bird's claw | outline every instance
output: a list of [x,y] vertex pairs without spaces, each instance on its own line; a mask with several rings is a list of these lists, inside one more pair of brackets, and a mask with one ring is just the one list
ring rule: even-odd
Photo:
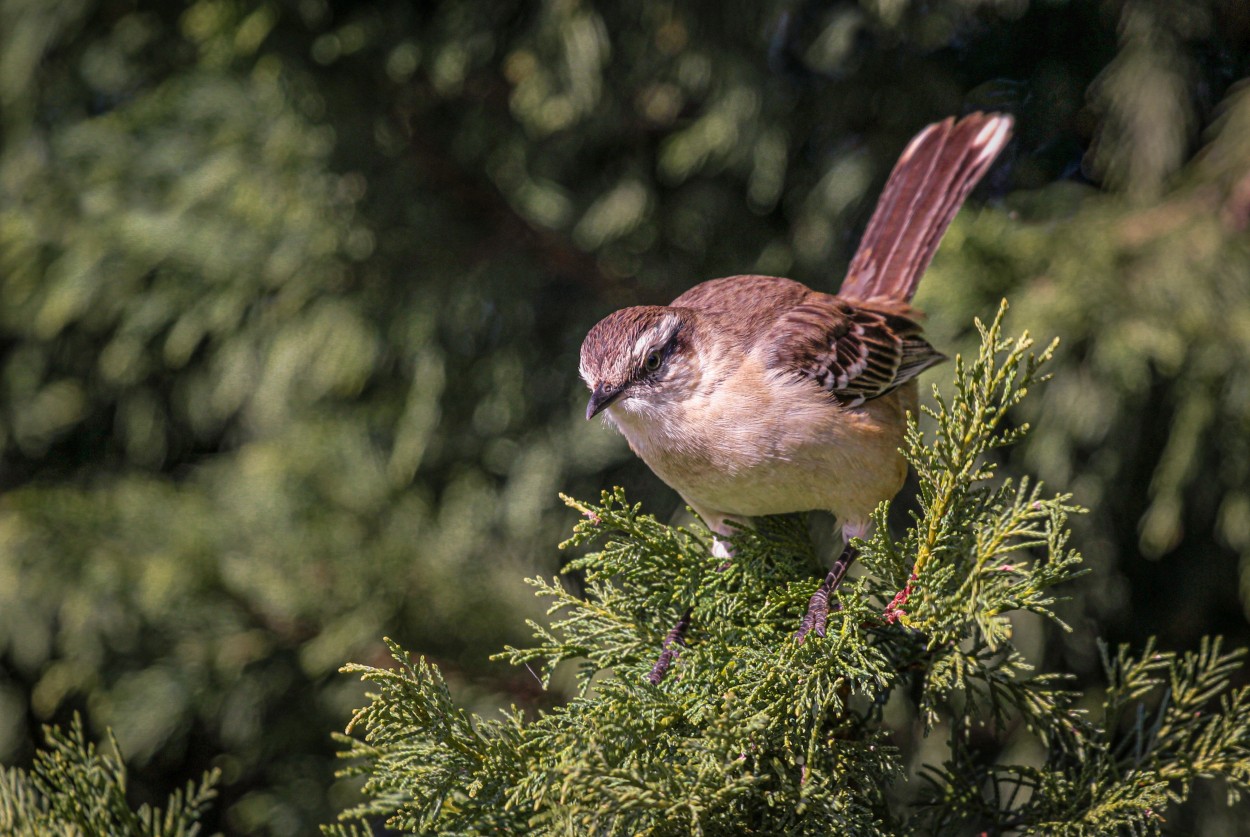
[[809,600],[807,611],[795,636],[798,643],[802,644],[809,632],[813,632],[821,638],[825,638],[829,608],[830,589],[827,582],[823,582]]
[[[809,600],[807,611],[795,636],[800,645],[811,631],[821,638],[825,637],[828,617],[831,607],[830,599],[841,583],[849,567],[857,557],[858,551],[848,543],[824,580]],[[841,607],[836,602],[831,609],[836,612]]]
[[685,636],[690,624],[692,616],[692,609],[687,608],[683,615],[666,636],[661,645],[661,653],[647,676],[647,680],[652,686],[657,686],[665,679],[672,664],[680,652],[685,646]]

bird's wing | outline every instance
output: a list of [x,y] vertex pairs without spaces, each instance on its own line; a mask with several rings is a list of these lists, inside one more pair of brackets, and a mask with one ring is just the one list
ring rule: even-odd
[[847,406],[855,406],[888,393],[944,358],[921,335],[921,328],[909,315],[910,309],[891,310],[883,305],[854,304],[827,294],[810,292],[804,300],[791,308],[776,321],[769,337],[762,344],[770,347],[766,365],[773,371],[811,381]]

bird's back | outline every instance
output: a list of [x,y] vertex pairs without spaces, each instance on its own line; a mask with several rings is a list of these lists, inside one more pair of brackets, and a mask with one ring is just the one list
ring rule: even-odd
[[813,291],[795,280],[778,277],[755,275],[742,275],[704,281],[683,293],[671,303],[672,307],[689,309],[697,312],[702,322],[728,336],[732,336],[744,352],[750,351],[758,340],[767,334],[779,315],[801,303]]

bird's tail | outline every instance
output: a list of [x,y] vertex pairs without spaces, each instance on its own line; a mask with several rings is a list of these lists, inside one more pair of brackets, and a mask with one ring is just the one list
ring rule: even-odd
[[909,143],[891,173],[838,294],[864,300],[876,298],[909,301],[937,250],[940,240],[966,198],[1010,139],[1013,119],[1008,115],[975,113],[958,120],[951,118],[928,126]]

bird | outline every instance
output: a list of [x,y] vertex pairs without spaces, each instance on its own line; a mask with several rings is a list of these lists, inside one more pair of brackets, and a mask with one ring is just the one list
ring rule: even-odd
[[678,493],[713,533],[712,554],[732,559],[731,536],[757,516],[816,510],[833,512],[846,545],[811,598],[796,635],[801,643],[809,633],[824,637],[831,598],[857,554],[851,542],[869,535],[873,510],[902,489],[908,466],[901,452],[909,414],[917,413],[917,375],[946,358],[923,337],[920,313],[910,302],[946,231],[966,199],[1010,140],[1014,121],[1010,115],[978,112],[928,125],[908,143],[890,174],[836,296],[783,277],[741,274],[697,283],[666,306],[644,305],[615,310],[592,327],[581,345],[579,374],[591,392],[585,417],[605,416],[655,474]]

